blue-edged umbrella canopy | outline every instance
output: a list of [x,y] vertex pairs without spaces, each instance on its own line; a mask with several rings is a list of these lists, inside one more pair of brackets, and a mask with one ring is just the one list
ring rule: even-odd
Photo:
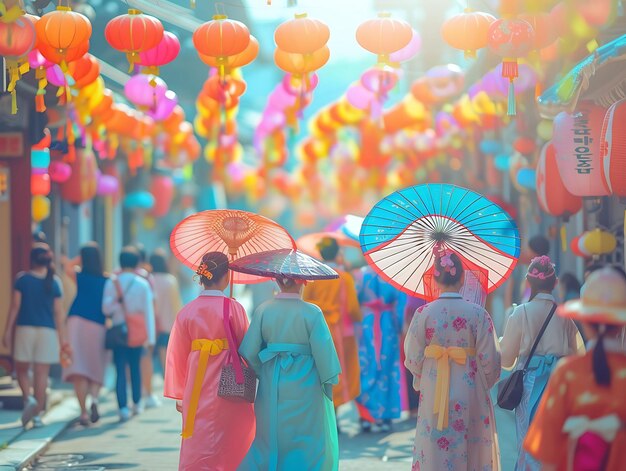
[[258,253],[240,258],[230,264],[231,270],[242,273],[264,277],[286,277],[303,280],[315,280],[334,279],[339,277],[338,273],[330,267],[303,253],[296,250],[282,249]]
[[488,294],[500,286],[511,274],[516,265],[520,252],[520,237],[514,220],[501,208],[483,196],[470,190],[447,184],[427,184],[410,187],[393,193],[377,203],[366,217],[360,233],[360,242],[367,262],[391,284],[410,295],[426,298],[430,296],[425,276],[434,263],[433,249],[438,242],[455,252],[471,266],[478,267],[487,273],[485,288]]

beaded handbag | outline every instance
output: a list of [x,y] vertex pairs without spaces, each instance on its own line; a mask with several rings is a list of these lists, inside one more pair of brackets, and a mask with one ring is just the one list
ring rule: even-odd
[[222,369],[218,389],[218,396],[231,401],[253,403],[255,399],[256,393],[257,379],[254,370],[248,366],[238,353],[238,346],[234,338],[230,322],[230,298],[225,298],[223,311],[224,315],[223,320],[229,347],[229,362]]

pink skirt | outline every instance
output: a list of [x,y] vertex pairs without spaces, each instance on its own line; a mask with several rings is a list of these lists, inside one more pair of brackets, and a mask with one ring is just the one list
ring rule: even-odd
[[107,358],[107,354],[104,346],[106,329],[105,326],[85,319],[78,316],[69,316],[67,322],[67,337],[73,353],[72,358],[72,364],[63,370],[63,379],[66,381],[71,381],[74,375],[82,376],[97,384],[103,384],[104,375]]

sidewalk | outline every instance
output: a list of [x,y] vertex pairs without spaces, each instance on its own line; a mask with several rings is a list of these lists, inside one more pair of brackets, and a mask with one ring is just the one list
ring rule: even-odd
[[32,428],[24,430],[21,423],[21,410],[0,409],[0,471],[18,471],[30,463],[39,455],[45,451],[52,441],[64,431],[79,415],[79,408],[71,390],[53,388],[48,397],[49,408],[43,419],[44,426],[37,429]]

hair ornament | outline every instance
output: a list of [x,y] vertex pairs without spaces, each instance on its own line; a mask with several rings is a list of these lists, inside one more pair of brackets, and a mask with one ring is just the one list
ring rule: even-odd
[[439,259],[439,264],[435,263],[434,270],[434,275],[438,277],[442,274],[440,273],[439,267],[452,276],[456,276],[457,270],[455,266],[454,262],[451,257],[454,252],[452,250],[444,248],[443,244],[439,241],[434,247],[433,252],[436,258]]
[[[554,264],[552,264],[551,259],[547,256],[544,255],[533,259],[531,261],[527,275],[527,277],[541,280],[545,280],[552,277],[556,275],[555,268]],[[545,270],[540,270],[537,266],[545,268]]]
[[208,267],[208,263],[202,262],[196,271],[196,274],[207,279],[207,280],[211,280],[213,278],[213,274],[211,272]]

